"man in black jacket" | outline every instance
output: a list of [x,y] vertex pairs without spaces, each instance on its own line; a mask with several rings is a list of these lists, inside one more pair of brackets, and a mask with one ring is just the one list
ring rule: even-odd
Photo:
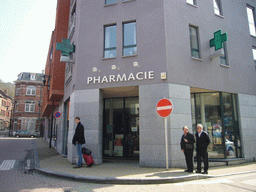
[[197,169],[196,173],[201,173],[201,157],[203,159],[204,165],[204,172],[202,172],[202,174],[208,174],[208,155],[207,148],[210,142],[210,140],[207,132],[203,131],[203,126],[200,124],[198,124],[197,127],[197,133],[195,134],[196,138],[196,142],[197,160]]
[[193,173],[193,157],[194,145],[195,141],[194,137],[190,132],[189,134],[189,130],[187,126],[184,126],[183,129],[184,134],[182,136],[180,144],[181,145],[181,149],[184,153],[186,161],[187,166],[187,170],[184,171],[186,172]]
[[72,168],[78,168],[82,167],[82,144],[85,144],[84,130],[84,126],[81,124],[80,119],[81,118],[77,117],[76,116],[75,121],[77,124],[77,125],[74,136],[72,142],[76,147],[78,157],[78,161],[75,167]]

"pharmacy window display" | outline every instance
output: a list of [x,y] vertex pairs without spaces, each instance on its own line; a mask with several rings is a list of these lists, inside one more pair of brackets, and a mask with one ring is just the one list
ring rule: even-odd
[[217,92],[211,93],[195,93],[191,94],[192,116],[194,133],[197,124],[199,123],[204,126],[204,130],[208,132],[211,142],[208,149],[209,154],[209,158],[237,158],[242,156],[241,151],[241,143],[240,139],[239,126],[237,112],[237,99],[235,94]]

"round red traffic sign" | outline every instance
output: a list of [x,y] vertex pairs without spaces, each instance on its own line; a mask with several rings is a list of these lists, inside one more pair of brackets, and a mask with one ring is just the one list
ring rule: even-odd
[[57,113],[56,111],[54,115],[55,117],[56,118],[60,118],[61,114],[58,110]]
[[166,117],[170,115],[173,109],[173,105],[171,101],[167,99],[161,99],[157,104],[156,110],[157,110],[158,115],[162,117]]

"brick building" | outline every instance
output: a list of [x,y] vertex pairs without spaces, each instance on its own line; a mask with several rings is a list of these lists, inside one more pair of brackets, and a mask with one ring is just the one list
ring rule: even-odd
[[41,111],[40,107],[41,103],[42,89],[42,74],[38,73],[31,73],[23,72],[18,75],[18,79],[15,82],[15,95],[14,100],[15,104],[13,114],[13,121],[12,130],[14,131],[21,130],[36,131],[40,131],[40,125],[39,127],[41,120],[40,115]]
[[12,107],[13,109],[12,99],[11,97],[7,95],[7,93],[1,90],[0,91],[0,130],[4,130],[9,128],[11,115]]

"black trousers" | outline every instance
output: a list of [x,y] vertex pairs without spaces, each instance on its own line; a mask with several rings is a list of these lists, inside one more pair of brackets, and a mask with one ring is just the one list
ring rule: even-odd
[[185,157],[187,166],[187,170],[190,172],[194,171],[193,170],[193,149],[186,149],[184,152]]
[[204,167],[204,171],[207,172],[208,170],[209,165],[208,164],[208,154],[207,150],[198,150],[197,153],[197,171],[201,172],[201,159],[203,159]]

